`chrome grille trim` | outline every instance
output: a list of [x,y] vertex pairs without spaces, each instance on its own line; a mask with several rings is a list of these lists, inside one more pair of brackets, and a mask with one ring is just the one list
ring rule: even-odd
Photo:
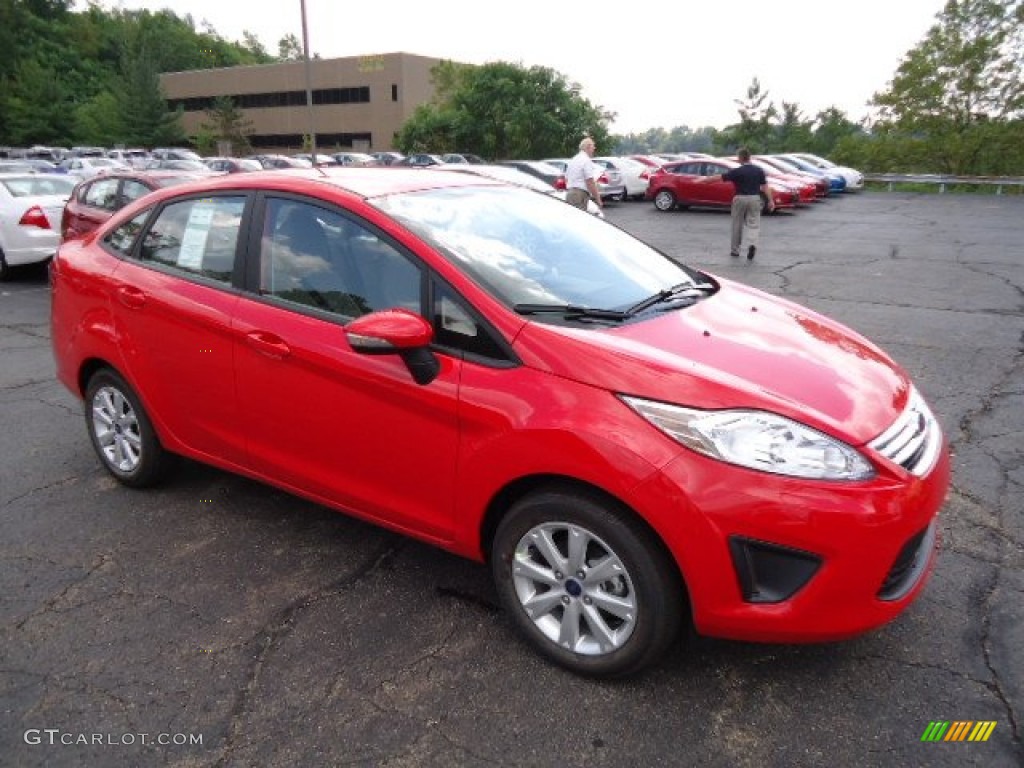
[[939,455],[943,442],[941,430],[930,409],[916,389],[912,389],[907,406],[903,412],[886,431],[869,443],[869,447],[919,477],[926,475],[933,467]]

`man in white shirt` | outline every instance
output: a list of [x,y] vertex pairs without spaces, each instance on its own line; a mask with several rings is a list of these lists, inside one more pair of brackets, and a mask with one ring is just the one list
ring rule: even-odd
[[598,207],[602,207],[602,200],[596,179],[600,174],[603,168],[592,160],[596,148],[593,139],[586,136],[579,144],[580,151],[569,162],[566,169],[567,202],[583,210],[588,210],[588,200],[592,199]]

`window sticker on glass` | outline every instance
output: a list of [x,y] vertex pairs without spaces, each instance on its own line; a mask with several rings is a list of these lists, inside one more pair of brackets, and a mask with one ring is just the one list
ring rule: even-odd
[[177,265],[182,268],[197,271],[201,269],[207,240],[215,210],[215,201],[199,201],[191,209],[183,237],[177,261]]

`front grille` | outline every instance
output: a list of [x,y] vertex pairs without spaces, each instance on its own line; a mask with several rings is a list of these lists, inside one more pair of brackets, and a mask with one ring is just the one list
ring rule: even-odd
[[915,475],[921,477],[927,474],[933,467],[943,444],[941,429],[924,400],[916,390],[911,390],[911,396],[904,411],[886,431],[869,443],[871,448]]
[[878,593],[879,599],[889,601],[898,600],[905,596],[919,580],[928,562],[931,551],[935,544],[936,532],[936,525],[934,521],[928,528],[914,536],[904,545],[887,575]]

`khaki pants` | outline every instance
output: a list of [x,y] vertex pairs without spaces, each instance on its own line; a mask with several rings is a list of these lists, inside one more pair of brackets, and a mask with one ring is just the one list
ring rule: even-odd
[[732,224],[730,253],[739,255],[741,243],[745,240],[748,246],[757,246],[759,241],[760,224],[762,204],[761,195],[736,195],[732,201],[731,210]]
[[588,210],[588,203],[590,200],[590,193],[586,190],[575,188],[567,190],[566,201],[570,204],[585,211]]

